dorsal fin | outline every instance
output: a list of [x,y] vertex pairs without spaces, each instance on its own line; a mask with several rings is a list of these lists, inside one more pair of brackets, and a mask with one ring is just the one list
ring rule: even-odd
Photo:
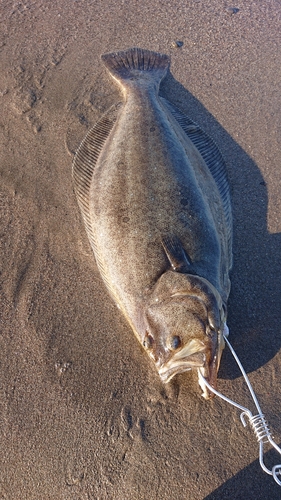
[[[90,202],[90,188],[93,174],[98,158],[106,140],[110,133],[117,119],[120,108],[123,103],[117,103],[110,108],[90,130],[82,141],[75,155],[73,162],[72,174],[73,178],[75,192],[85,225],[88,236],[92,247],[95,248],[95,243],[91,225]],[[98,261],[97,252],[95,255]]]
[[228,231],[229,262],[232,263],[232,215],[229,186],[226,167],[223,157],[218,147],[212,139],[194,122],[167,100],[161,97],[160,99],[172,115],[195,146],[201,155],[208,167],[217,185],[221,197]]

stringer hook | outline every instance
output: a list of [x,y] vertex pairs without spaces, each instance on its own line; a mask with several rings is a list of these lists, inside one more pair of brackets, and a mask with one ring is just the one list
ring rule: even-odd
[[210,391],[211,391],[222,399],[241,410],[240,418],[244,428],[247,425],[246,416],[254,432],[259,445],[259,460],[261,467],[267,474],[272,475],[277,484],[281,487],[281,464],[275,465],[271,470],[266,467],[264,463],[264,443],[270,443],[275,450],[281,455],[281,448],[274,442],[266,420],[261,410],[259,403],[246,373],[237,355],[229,341],[224,334],[224,339],[236,361],[248,387],[258,412],[257,415],[253,415],[249,409],[233,401],[212,387],[202,374],[199,368],[198,373],[201,383],[206,385]]

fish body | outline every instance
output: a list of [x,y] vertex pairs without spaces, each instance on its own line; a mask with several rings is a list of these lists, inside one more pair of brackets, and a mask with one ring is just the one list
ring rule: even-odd
[[[110,293],[126,317],[138,339],[152,358],[163,381],[167,382],[176,374],[193,368],[199,369],[214,387],[223,345],[223,331],[226,318],[226,304],[230,289],[229,272],[232,262],[231,244],[232,234],[230,200],[224,162],[215,144],[201,129],[167,101],[158,96],[159,84],[169,68],[168,56],[140,49],[131,49],[123,52],[105,54],[102,59],[110,73],[123,89],[124,102],[112,107],[90,131],[82,142],[76,154],[73,165],[74,185],[88,234],[101,274]],[[204,397],[210,397],[204,386]]]

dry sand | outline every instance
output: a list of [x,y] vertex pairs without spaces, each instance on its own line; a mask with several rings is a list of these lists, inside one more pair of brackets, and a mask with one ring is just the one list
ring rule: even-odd
[[[109,297],[98,273],[73,192],[71,169],[73,153],[87,131],[108,107],[120,98],[119,92],[101,64],[99,57],[103,52],[136,46],[171,54],[171,73],[162,85],[161,92],[204,128],[218,143],[227,162],[230,176],[234,217],[234,264],[229,311],[231,339],[250,377],[278,443],[281,439],[280,379],[281,375],[281,294],[281,249],[280,72],[281,65],[280,36],[281,5],[278,0],[240,0],[236,3],[220,0],[137,1],[132,0],[60,1],[29,0],[15,1],[3,0],[1,7],[0,141],[1,169],[1,286],[0,499],[7,500],[151,500],[280,499],[281,489],[259,468],[257,444],[251,430],[241,426],[238,411],[218,399],[208,402],[201,398],[196,378],[188,373],[180,376],[168,386],[163,386],[153,366]],[[220,372],[219,389],[243,403],[251,404],[230,353],[224,353]],[[267,464],[280,463],[280,457],[269,451],[266,455]],[[170,48],[175,39],[183,42],[182,48]]]

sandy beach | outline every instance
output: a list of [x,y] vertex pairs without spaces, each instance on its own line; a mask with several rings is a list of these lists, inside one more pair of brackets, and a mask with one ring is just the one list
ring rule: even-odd
[[[281,499],[281,489],[258,465],[258,445],[250,427],[243,428],[237,410],[218,398],[206,402],[201,396],[196,374],[186,373],[163,385],[154,367],[105,289],[88,240],[73,189],[71,174],[73,156],[82,138],[108,108],[123,97],[101,63],[100,54],[137,46],[171,56],[170,70],[159,91],[197,123],[216,141],[226,161],[230,180],[234,225],[234,261],[228,319],[231,340],[250,379],[277,443],[281,443],[281,319],[281,195],[280,84],[281,72],[280,29],[281,7],[279,0],[240,0],[236,4],[224,0],[154,1],[123,0],[3,1],[1,6],[0,65],[0,208],[1,254],[0,283],[1,302],[0,333],[0,500],[164,500]],[[247,389],[231,355],[224,350],[218,381],[219,390],[254,411]],[[270,468],[281,461],[281,457],[266,448],[265,461]]]

